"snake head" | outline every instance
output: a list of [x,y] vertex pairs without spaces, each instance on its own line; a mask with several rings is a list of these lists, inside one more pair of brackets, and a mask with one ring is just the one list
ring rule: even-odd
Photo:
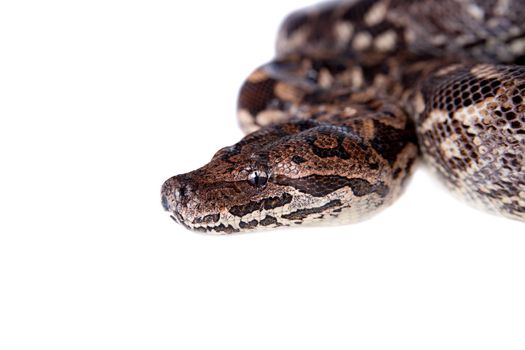
[[[253,156],[234,165],[225,160],[229,157],[233,157],[235,147],[227,147],[217,153],[210,163],[197,170],[170,178],[162,185],[162,204],[165,210],[169,211],[174,220],[189,229],[202,232],[215,233],[233,233],[250,227],[239,219],[249,213],[264,209],[264,201],[270,194],[272,185],[268,183],[271,176],[271,170],[262,162],[255,160]],[[265,203],[269,203],[267,199]]]
[[256,151],[252,146],[242,141],[236,145],[219,150],[208,164],[194,171],[170,178],[162,185],[162,204],[165,210],[169,212],[174,220],[191,230],[209,233],[231,233],[253,229],[259,225],[264,226],[277,225],[277,220],[266,215],[270,210],[283,207],[292,201],[292,196],[281,191],[273,181],[273,169],[269,164],[266,151]]
[[208,164],[194,171],[170,178],[162,186],[162,204],[175,221],[192,230],[219,234],[285,226],[295,226],[310,223],[333,222],[336,218],[338,223],[361,220],[390,202],[395,195],[390,189],[395,171],[385,159],[369,144],[346,127],[339,127],[311,120],[298,120],[263,128],[247,136],[235,145],[219,150]]

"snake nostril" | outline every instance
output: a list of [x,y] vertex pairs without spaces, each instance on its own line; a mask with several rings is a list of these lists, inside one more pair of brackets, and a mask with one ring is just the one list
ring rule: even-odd
[[179,191],[179,195],[181,198],[185,198],[185,197],[187,193],[187,187],[185,185],[181,185],[181,187],[177,190]]

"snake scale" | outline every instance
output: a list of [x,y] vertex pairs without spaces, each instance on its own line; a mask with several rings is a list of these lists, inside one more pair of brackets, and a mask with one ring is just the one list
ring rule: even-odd
[[241,87],[238,102],[238,117],[241,128],[248,134],[240,142],[219,150],[208,164],[194,171],[167,179],[161,190],[162,205],[175,221],[192,230],[219,234],[312,223],[348,223],[365,219],[393,202],[400,195],[419,155],[445,182],[450,189],[472,204],[513,219],[525,220],[525,12],[525,2],[516,0],[355,0],[325,3],[294,12],[285,19],[278,34],[276,59],[254,70]]

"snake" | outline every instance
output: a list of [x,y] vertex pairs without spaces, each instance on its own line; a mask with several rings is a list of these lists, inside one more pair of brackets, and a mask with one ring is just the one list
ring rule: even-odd
[[284,19],[278,32],[275,58],[254,70],[241,85],[237,106],[238,123],[247,135],[236,144],[218,150],[209,163],[196,170],[169,178],[161,187],[161,204],[174,221],[193,231],[215,234],[226,234],[289,226],[354,223],[369,218],[390,205],[402,194],[417,164],[421,163],[431,169],[453,193],[476,207],[512,219],[525,221],[525,53],[525,2],[509,0],[355,0],[322,3],[292,12]]

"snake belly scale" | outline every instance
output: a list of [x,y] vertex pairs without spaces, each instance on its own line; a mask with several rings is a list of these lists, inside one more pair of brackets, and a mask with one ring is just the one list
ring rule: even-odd
[[314,223],[348,223],[365,219],[390,204],[400,195],[417,159],[421,157],[445,182],[451,190],[469,202],[492,212],[517,220],[525,220],[525,24],[525,3],[521,1],[499,0],[356,0],[326,3],[294,12],[283,22],[278,36],[276,58],[252,72],[240,89],[238,104],[238,121],[246,135],[240,142],[218,151],[208,164],[196,170],[168,179],[161,188],[162,205],[175,221],[192,230],[218,234]]

